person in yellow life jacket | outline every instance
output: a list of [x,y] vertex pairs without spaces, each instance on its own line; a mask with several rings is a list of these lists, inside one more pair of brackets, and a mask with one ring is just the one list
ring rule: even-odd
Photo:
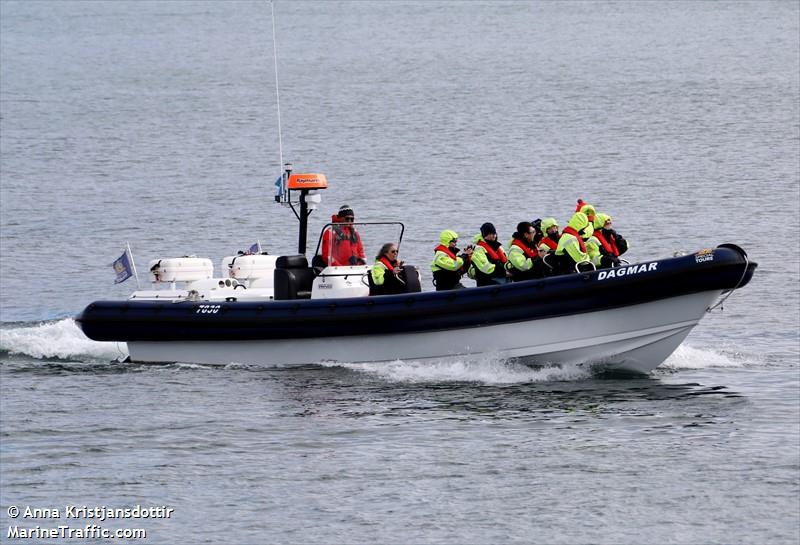
[[592,256],[593,262],[597,268],[608,268],[620,265],[619,257],[628,250],[628,244],[627,240],[616,232],[612,227],[612,217],[603,213],[597,213],[593,222],[594,232],[591,241],[593,245],[597,247],[597,254]]
[[473,250],[471,246],[467,247],[464,252],[459,255],[460,250],[457,248],[458,234],[451,230],[443,230],[439,236],[440,243],[435,249],[434,259],[431,265],[431,269],[433,273],[433,280],[437,291],[441,291],[466,288],[460,282],[461,277],[466,273],[471,261]]
[[503,284],[508,282],[507,270],[505,266],[508,260],[502,245],[497,239],[497,233],[493,224],[487,222],[482,225],[479,233],[473,239],[475,246],[470,269],[470,277],[475,279],[478,287],[490,285]]
[[544,238],[539,242],[538,249],[541,255],[542,252],[546,253],[550,251],[554,252],[557,248],[560,236],[558,223],[556,219],[551,217],[542,220],[542,230],[544,234]]
[[557,273],[556,268],[556,260],[554,257],[560,237],[559,226],[555,218],[549,217],[542,220],[541,227],[544,236],[538,244],[538,254],[544,266],[543,271],[546,277]]
[[521,281],[545,277],[543,269],[544,265],[537,251],[535,242],[536,230],[534,226],[531,222],[520,222],[517,226],[516,232],[512,234],[512,239],[509,244],[508,248],[506,268],[508,269],[512,281]]
[[586,215],[581,212],[576,212],[571,218],[561,234],[555,254],[557,259],[557,270],[562,274],[576,272],[576,270],[583,270],[592,268],[591,263],[583,237],[585,235],[590,224]]
[[371,269],[369,279],[370,291],[370,295],[386,295],[406,293],[406,283],[403,277],[403,262],[398,260],[398,248],[396,244],[392,243],[387,243],[382,246],[380,251],[376,257],[376,261]]

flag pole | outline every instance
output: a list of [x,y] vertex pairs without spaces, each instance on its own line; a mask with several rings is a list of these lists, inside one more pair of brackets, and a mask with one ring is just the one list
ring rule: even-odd
[[130,243],[126,241],[126,250],[130,259],[131,263],[131,267],[132,267],[137,284],[137,289],[141,289],[138,274],[136,269],[134,260],[131,249],[129,244]]

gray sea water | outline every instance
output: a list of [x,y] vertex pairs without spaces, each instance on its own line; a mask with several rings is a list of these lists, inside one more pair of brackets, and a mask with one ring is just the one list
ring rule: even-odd
[[[312,220],[310,241],[341,203],[351,204],[360,220],[398,219],[407,226],[401,257],[426,271],[439,230],[453,228],[466,239],[491,220],[506,241],[518,221],[547,216],[567,220],[579,196],[609,213],[632,244],[630,260],[652,259],[734,241],[760,265],[752,282],[703,320],[677,352],[649,377],[624,380],[592,378],[579,369],[531,370],[494,358],[270,369],[243,366],[145,365],[115,363],[126,347],[86,340],[71,318],[93,299],[126,297],[134,281],[114,286],[111,264],[129,241],[140,268],[151,258],[195,254],[218,260],[259,240],[273,253],[294,253],[297,223],[290,211],[271,202],[279,157],[270,7],[268,2],[1,2],[0,15],[0,542],[38,542],[9,536],[9,527],[145,528],[147,539],[113,540],[134,543],[499,543],[596,544],[797,543],[800,538],[800,262],[797,239],[800,198],[800,4],[794,2],[275,2],[283,155],[299,171],[324,172],[331,184]],[[65,520],[66,506],[166,506],[175,510],[169,519]],[[59,509],[62,519],[23,516],[25,507]]]

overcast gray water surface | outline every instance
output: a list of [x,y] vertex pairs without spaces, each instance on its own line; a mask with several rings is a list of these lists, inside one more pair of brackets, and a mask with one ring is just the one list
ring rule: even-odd
[[491,220],[505,242],[518,221],[551,215],[566,222],[579,196],[611,214],[632,245],[629,260],[648,260],[734,241],[760,264],[752,282],[706,318],[661,368],[645,379],[598,379],[577,368],[534,370],[491,358],[276,369],[111,363],[126,347],[86,340],[72,318],[94,299],[126,297],[134,281],[114,286],[110,264],[129,240],[138,263],[158,257],[197,254],[219,260],[258,240],[273,253],[294,253],[297,223],[290,211],[271,202],[279,162],[270,9],[268,2],[0,2],[0,540],[8,543],[8,527],[57,527],[63,520],[9,517],[10,506],[66,509],[65,505],[170,506],[170,519],[106,520],[105,528],[146,528],[146,543],[797,543],[800,538],[800,430],[798,205],[800,200],[800,5],[796,2],[275,2],[284,158],[300,170],[326,173],[331,184],[311,222],[310,245],[332,212],[348,202],[361,220],[399,219],[407,226],[401,257],[426,271],[440,229],[453,228],[466,239]]

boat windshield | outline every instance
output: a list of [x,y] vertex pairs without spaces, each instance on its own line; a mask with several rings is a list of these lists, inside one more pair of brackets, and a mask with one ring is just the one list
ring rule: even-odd
[[385,244],[393,244],[399,251],[405,226],[399,222],[342,222],[326,224],[320,233],[314,260],[321,265],[332,266],[343,266],[372,265],[375,261],[377,256]]

